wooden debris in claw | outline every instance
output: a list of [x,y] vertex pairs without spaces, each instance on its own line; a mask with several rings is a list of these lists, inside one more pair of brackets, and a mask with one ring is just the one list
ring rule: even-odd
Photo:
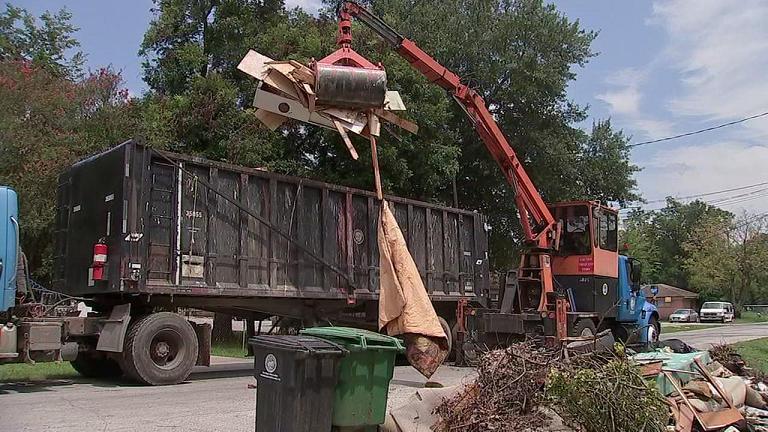
[[351,141],[351,140],[346,132],[345,128],[343,127],[339,121],[334,119],[333,122],[337,130],[341,136],[344,142],[350,153],[351,157],[355,160],[359,158],[358,154]]

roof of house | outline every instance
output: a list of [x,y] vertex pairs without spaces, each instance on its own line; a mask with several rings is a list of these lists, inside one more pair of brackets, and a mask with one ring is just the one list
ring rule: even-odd
[[651,290],[651,286],[657,286],[659,290],[657,297],[673,297],[694,298],[698,298],[698,294],[693,292],[687,291],[670,285],[664,284],[650,284],[648,285],[643,285],[641,288],[644,294],[648,297],[652,296]]

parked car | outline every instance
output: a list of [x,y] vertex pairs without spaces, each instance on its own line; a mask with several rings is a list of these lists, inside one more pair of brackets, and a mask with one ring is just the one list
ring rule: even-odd
[[723,323],[733,321],[734,317],[734,308],[732,304],[727,302],[706,302],[701,307],[699,315],[699,320],[703,322],[706,321],[719,321]]
[[699,314],[695,310],[691,309],[676,309],[669,317],[669,322],[697,322],[699,319]]

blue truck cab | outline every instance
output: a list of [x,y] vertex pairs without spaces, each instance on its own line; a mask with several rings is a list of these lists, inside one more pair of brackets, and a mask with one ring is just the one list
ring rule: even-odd
[[633,277],[633,274],[639,274],[639,263],[624,255],[619,255],[618,264],[618,280],[619,300],[616,321],[622,325],[629,334],[636,333],[639,342],[655,342],[658,338],[660,330],[659,317],[656,306],[647,300],[639,285],[639,277]]
[[19,259],[19,241],[18,200],[16,192],[12,189],[6,186],[0,186],[0,312],[5,312],[15,305],[17,260]]

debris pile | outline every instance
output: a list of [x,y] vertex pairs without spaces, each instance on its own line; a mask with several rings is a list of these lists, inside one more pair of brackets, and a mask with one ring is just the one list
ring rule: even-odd
[[652,382],[647,381],[639,367],[624,357],[595,354],[574,358],[572,362],[560,365],[549,374],[547,386],[547,394],[556,412],[571,424],[580,426],[584,430],[589,431],[664,432],[669,422],[669,408],[665,399]]
[[538,347],[531,341],[511,345],[507,348],[487,352],[479,359],[477,380],[466,386],[454,397],[443,402],[435,411],[439,418],[438,422],[433,426],[433,430],[442,432],[452,431],[475,432],[483,431],[542,430],[541,426],[546,423],[546,416],[541,412],[540,407],[545,398],[544,387],[548,374],[560,358],[560,352]]

